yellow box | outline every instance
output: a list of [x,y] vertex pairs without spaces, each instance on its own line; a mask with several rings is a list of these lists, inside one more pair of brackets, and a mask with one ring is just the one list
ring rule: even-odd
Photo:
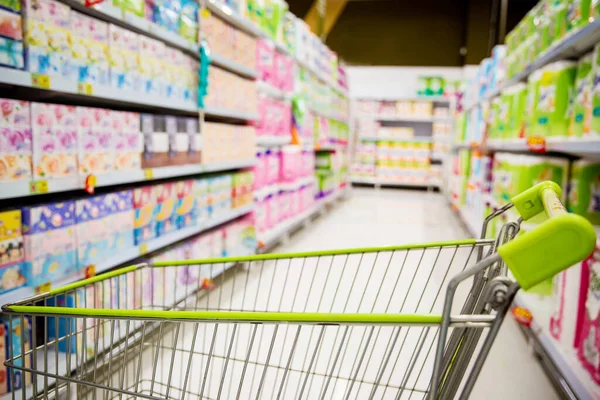
[[19,210],[15,210],[11,211],[0,212],[0,241],[16,238],[22,236],[21,211]]

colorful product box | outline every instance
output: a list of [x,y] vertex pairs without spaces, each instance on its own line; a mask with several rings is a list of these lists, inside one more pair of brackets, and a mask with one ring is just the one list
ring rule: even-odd
[[139,40],[140,36],[138,34],[119,27],[109,23],[109,45],[108,49],[110,64],[110,78],[111,86],[120,89],[131,90],[136,91],[141,89],[141,85],[139,49]]
[[29,286],[37,286],[54,280],[77,270],[77,251],[75,231],[76,215],[75,201],[62,202],[32,207],[26,207],[22,209],[22,218],[25,246],[25,254],[24,273]]
[[163,236],[176,230],[177,228],[177,220],[175,211],[175,207],[177,200],[176,198],[168,198],[158,204],[156,208],[156,224],[157,236]]
[[108,215],[107,200],[105,195],[76,200],[76,228],[78,249],[77,253],[79,270],[94,264],[105,258],[108,253],[108,232],[109,226],[106,219]]
[[[23,356],[23,350],[27,353],[31,351],[32,347],[32,338],[31,323],[29,318],[25,317],[24,319],[18,318],[9,319],[5,318],[0,319],[0,361],[2,364],[11,357],[13,359],[12,363],[19,367],[32,368],[32,356]],[[31,374],[18,370],[3,367],[0,371],[0,394],[4,394],[9,392],[13,392],[31,384]]]
[[26,281],[23,272],[24,250],[24,246],[22,234],[21,215],[21,210],[14,210],[0,213],[0,293],[8,291],[16,288],[25,285]]
[[133,235],[134,227],[133,194],[132,190],[111,193],[106,195],[109,212],[107,219],[107,223],[109,227],[108,248],[109,252],[117,252],[121,250],[133,247],[134,243]]
[[[58,340],[58,350],[61,352],[69,352],[73,354],[79,354],[79,358],[85,353],[85,360],[89,360],[93,358],[104,328],[99,320],[92,318],[58,318],[58,324],[52,316],[47,322],[48,338],[51,340]],[[47,302],[47,306],[52,306],[72,308],[95,308],[100,305],[100,300],[99,291],[97,286],[90,285],[83,289],[79,289],[73,294],[67,294],[49,298]]]
[[31,103],[31,111],[33,150],[33,177],[37,179],[41,178],[45,179],[62,178],[76,175],[77,171],[77,107],[61,105],[38,103]]
[[7,99],[0,99],[0,181],[7,180],[31,179],[32,136],[30,118],[30,102]]
[[156,217],[156,211],[157,205],[153,204],[149,204],[138,208],[134,209],[134,241],[136,245],[143,243],[155,238],[157,231],[156,226],[157,222]]
[[53,0],[26,0],[24,7],[24,25],[26,52],[26,61],[27,69],[34,73],[64,77],[69,79],[72,69],[72,53],[70,41],[70,23],[71,11],[68,6]]

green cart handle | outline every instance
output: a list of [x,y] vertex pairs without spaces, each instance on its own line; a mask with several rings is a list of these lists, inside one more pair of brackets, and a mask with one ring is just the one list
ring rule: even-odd
[[581,216],[568,213],[560,201],[562,190],[556,183],[547,181],[538,184],[513,198],[512,202],[523,219],[527,220],[543,212],[547,219],[531,230],[519,236],[498,248],[498,252],[522,288],[529,289],[575,264],[581,262],[593,252],[596,242],[596,234],[590,222]]

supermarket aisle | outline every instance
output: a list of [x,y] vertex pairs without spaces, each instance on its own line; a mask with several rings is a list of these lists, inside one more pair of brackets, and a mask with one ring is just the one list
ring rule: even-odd
[[[273,252],[284,252],[326,249],[404,244],[468,238],[468,234],[450,209],[441,195],[419,191],[381,190],[377,191],[369,188],[355,188],[351,197],[338,205],[326,215],[314,221],[310,228],[298,232],[288,244],[277,248]],[[472,395],[472,399],[502,400],[507,399],[542,399],[546,400],[559,399],[541,367],[532,355],[531,351],[513,318],[507,318],[497,339]]]

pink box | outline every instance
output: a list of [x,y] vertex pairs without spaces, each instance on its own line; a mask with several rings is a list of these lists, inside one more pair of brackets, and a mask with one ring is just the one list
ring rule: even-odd
[[16,128],[20,127],[27,128],[31,128],[30,111],[30,103],[26,101],[7,99],[0,98],[0,127],[4,126],[12,128]]
[[176,197],[175,186],[175,184],[171,182],[166,182],[168,183],[163,183],[158,185],[154,185],[156,186],[157,196],[157,202],[161,203],[162,202],[166,201],[168,199],[172,199]]

